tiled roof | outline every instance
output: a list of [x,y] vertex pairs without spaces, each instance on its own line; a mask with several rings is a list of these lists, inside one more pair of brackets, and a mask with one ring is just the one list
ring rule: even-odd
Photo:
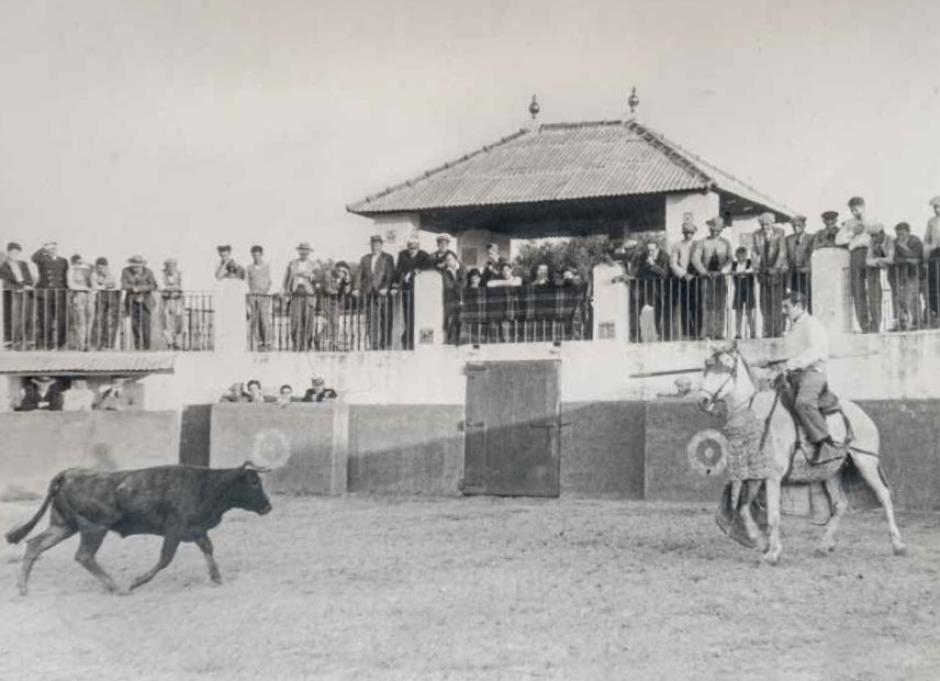
[[347,206],[350,212],[365,215],[394,212],[416,212],[434,209],[554,201],[713,189],[737,196],[786,217],[793,215],[791,210],[635,121],[602,121],[574,124],[546,124],[530,131],[524,130],[424,174]]
[[90,374],[95,373],[118,374],[143,373],[169,373],[173,372],[175,356],[173,353],[157,352],[101,352],[83,353],[48,351],[0,351],[0,374]]

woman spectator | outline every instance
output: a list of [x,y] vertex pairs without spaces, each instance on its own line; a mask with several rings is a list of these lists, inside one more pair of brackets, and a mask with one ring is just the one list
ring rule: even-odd
[[482,289],[482,275],[479,269],[473,267],[467,274],[467,289]]

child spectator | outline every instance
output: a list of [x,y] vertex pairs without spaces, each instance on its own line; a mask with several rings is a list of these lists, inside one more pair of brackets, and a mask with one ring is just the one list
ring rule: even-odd
[[735,324],[737,340],[743,338],[742,326],[746,324],[748,338],[754,338],[756,329],[755,324],[755,275],[750,258],[748,258],[748,248],[740,247],[735,250],[735,259],[732,265],[732,274],[734,285],[733,307],[736,317]]

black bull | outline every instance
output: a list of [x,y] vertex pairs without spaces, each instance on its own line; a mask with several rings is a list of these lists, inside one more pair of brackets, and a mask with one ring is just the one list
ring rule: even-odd
[[212,582],[221,583],[221,576],[213,556],[213,548],[207,532],[219,524],[224,513],[234,507],[266,515],[272,508],[256,469],[248,462],[241,467],[232,469],[210,469],[187,466],[167,466],[128,471],[104,472],[70,468],[53,477],[42,506],[29,521],[5,534],[9,543],[16,544],[28,535],[51,505],[49,527],[28,542],[18,583],[20,593],[26,595],[30,570],[40,554],[76,533],[80,533],[80,545],[75,558],[113,593],[120,588],[97,562],[95,556],[109,530],[124,537],[137,534],[157,535],[164,538],[158,562],[152,569],[133,580],[130,590],[145,584],[172,561],[180,542],[194,542],[204,554]]

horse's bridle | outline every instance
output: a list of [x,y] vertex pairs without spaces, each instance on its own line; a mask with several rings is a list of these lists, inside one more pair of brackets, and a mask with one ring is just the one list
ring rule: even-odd
[[709,409],[713,407],[720,400],[719,396],[726,386],[737,377],[738,359],[737,352],[732,353],[726,353],[734,358],[734,364],[729,370],[728,376],[719,386],[715,391],[709,391],[701,388],[702,391],[708,395],[708,399],[702,401],[699,406],[702,410],[710,413]]

